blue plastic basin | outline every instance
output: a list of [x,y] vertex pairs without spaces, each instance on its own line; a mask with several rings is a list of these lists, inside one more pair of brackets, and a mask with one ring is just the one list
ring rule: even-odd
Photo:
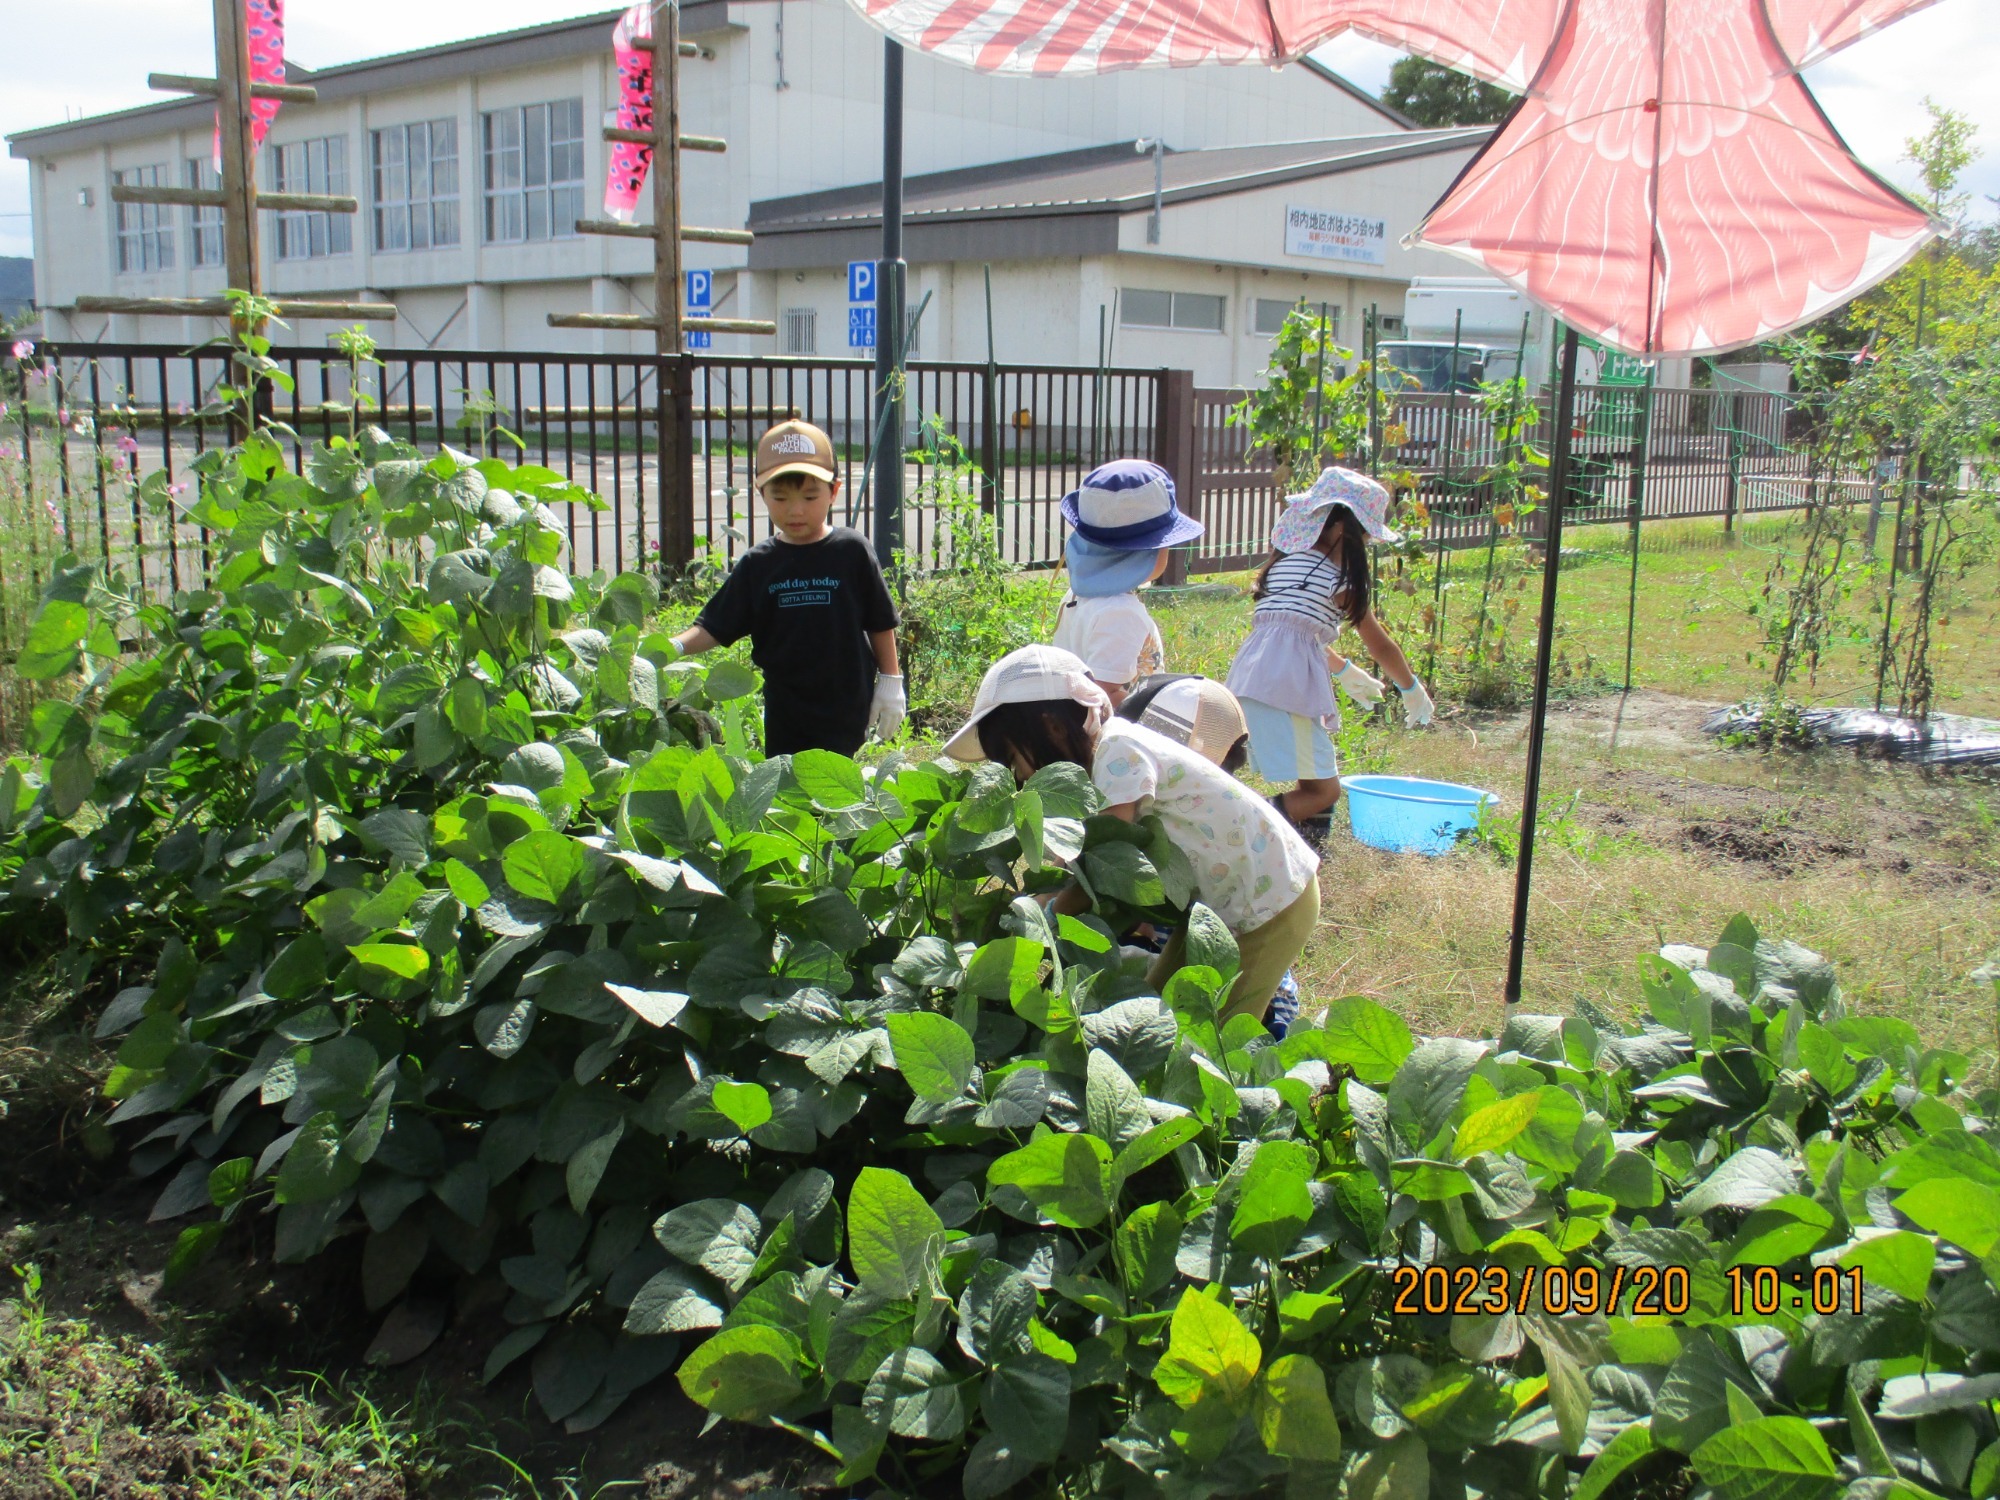
[[1495,794],[1467,786],[1425,779],[1380,775],[1357,775],[1342,778],[1353,835],[1361,842],[1387,851],[1442,855],[1454,847],[1461,832],[1476,827],[1481,804],[1494,805],[1500,801]]

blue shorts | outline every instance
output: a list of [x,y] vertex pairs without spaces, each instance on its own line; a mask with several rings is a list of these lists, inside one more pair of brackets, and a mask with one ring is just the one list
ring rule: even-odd
[[1324,723],[1245,697],[1239,700],[1250,733],[1249,766],[1264,780],[1274,783],[1336,778],[1339,774],[1336,746]]

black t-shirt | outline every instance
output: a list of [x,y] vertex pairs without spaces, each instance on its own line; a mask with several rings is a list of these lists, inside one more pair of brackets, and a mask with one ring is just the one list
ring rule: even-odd
[[749,635],[753,660],[765,675],[766,752],[773,755],[816,747],[851,755],[864,742],[877,668],[869,634],[895,629],[899,619],[868,539],[850,528],[835,527],[817,543],[795,544],[773,536],[746,553],[703,609],[696,623],[724,646]]

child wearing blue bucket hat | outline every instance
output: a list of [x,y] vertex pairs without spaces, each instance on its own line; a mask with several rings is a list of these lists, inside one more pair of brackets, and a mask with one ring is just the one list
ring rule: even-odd
[[1387,523],[1388,491],[1368,475],[1328,466],[1307,493],[1289,497],[1272,533],[1272,555],[1256,579],[1253,630],[1231,665],[1226,684],[1240,701],[1249,727],[1251,767],[1268,782],[1296,782],[1295,788],[1272,798],[1274,804],[1312,843],[1324,842],[1341,788],[1333,735],[1341,722],[1332,684],[1336,680],[1365,708],[1380,700],[1382,684],[1333,649],[1342,624],[1352,625],[1371,654],[1398,686],[1410,726],[1427,725],[1433,713],[1432,701],[1400,649],[1372,614],[1367,542],[1399,540]]
[[1072,530],[1064,551],[1071,582],[1058,613],[1051,644],[1084,660],[1091,676],[1117,705],[1135,681],[1165,670],[1163,637],[1136,592],[1166,569],[1171,549],[1202,535],[1203,523],[1178,511],[1173,479],[1159,464],[1122,458],[1097,467],[1060,504],[1061,514]]

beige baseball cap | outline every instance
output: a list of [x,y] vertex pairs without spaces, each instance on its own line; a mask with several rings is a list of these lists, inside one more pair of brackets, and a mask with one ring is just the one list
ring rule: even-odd
[[1193,676],[1165,684],[1144,708],[1138,722],[1193,750],[1219,767],[1248,728],[1240,704],[1222,682]]
[[789,420],[769,428],[759,441],[756,457],[756,484],[760,488],[778,476],[791,473],[806,474],[831,483],[837,479],[835,452],[829,436],[819,427],[800,420]]

